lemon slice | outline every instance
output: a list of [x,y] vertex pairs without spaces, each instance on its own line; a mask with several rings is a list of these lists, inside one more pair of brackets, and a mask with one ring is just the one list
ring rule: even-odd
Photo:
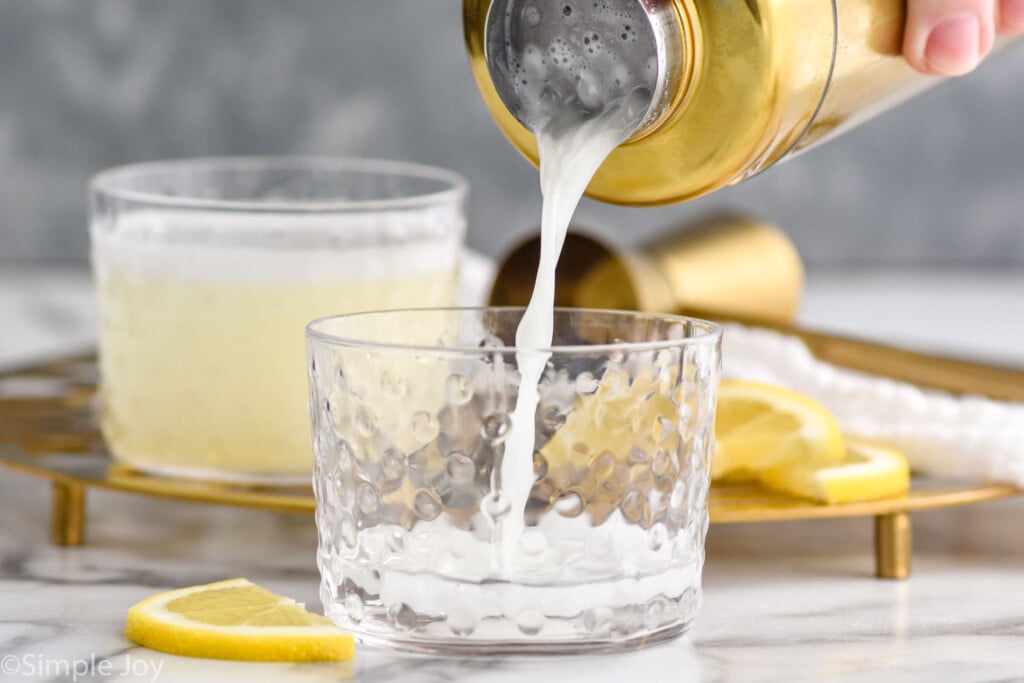
[[739,380],[723,380],[719,387],[715,431],[717,445],[711,468],[712,479],[755,477],[762,471],[793,462],[808,467],[820,467],[840,463],[845,453],[844,440],[836,418],[826,409],[810,397],[778,386]]
[[293,600],[275,594],[242,578],[159,593],[129,608],[125,634],[132,641],[158,651],[184,656],[251,661],[327,661],[352,659],[354,652],[353,638],[324,617],[309,612]]
[[653,453],[659,443],[678,436],[676,431],[679,410],[664,389],[674,387],[674,377],[668,373],[658,381],[646,374],[631,381],[627,371],[608,373],[595,387],[594,393],[578,397],[575,405],[564,421],[540,451],[551,467],[570,463],[589,467],[599,475],[604,470],[626,462],[631,452]]
[[800,496],[831,504],[876,500],[895,497],[906,493],[909,488],[909,468],[906,458],[897,450],[879,445],[850,439],[847,444],[847,453],[843,462],[837,465],[815,468],[796,463],[780,466],[760,473],[760,481],[766,486]]

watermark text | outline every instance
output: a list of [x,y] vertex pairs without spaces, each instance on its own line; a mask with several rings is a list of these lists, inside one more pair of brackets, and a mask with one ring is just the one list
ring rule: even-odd
[[109,659],[92,655],[87,658],[60,659],[31,653],[17,655],[9,654],[0,658],[0,678],[11,680],[17,677],[36,677],[59,678],[76,682],[87,677],[99,676],[107,678],[123,677],[157,683],[165,661],[133,657],[130,653],[116,659]]

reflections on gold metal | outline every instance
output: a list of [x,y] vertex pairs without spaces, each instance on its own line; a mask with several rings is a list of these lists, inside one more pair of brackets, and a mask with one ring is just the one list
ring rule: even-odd
[[[0,375],[0,466],[53,481],[52,542],[63,545],[77,545],[85,542],[85,492],[92,487],[194,503],[220,504],[304,514],[312,513],[316,504],[308,487],[273,487],[162,478],[144,474],[112,463],[103,448],[92,414],[94,383],[91,357],[60,359],[39,366]],[[887,500],[827,506],[766,490],[751,484],[712,485],[708,504],[712,524],[868,516],[876,516],[876,546],[879,577],[900,578],[909,574],[910,541],[908,512],[982,502],[1021,494],[1021,490],[1009,485],[975,485],[914,478],[909,495]],[[960,393],[972,393],[1010,400],[1024,400],[1024,371],[936,357],[760,321],[764,325],[801,336],[819,358],[849,367]],[[43,379],[54,395],[17,396],[13,389]],[[723,320],[723,316],[700,311],[706,317]]]

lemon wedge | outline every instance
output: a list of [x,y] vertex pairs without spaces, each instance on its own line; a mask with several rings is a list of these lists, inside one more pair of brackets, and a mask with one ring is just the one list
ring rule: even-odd
[[841,463],[845,451],[844,440],[836,418],[825,408],[811,398],[797,392],[777,386],[740,380],[723,380],[719,387],[715,429],[717,447],[711,465],[711,478],[755,478],[765,470],[787,464],[796,464],[810,468],[821,467]]
[[563,424],[543,447],[541,453],[552,467],[570,463],[589,467],[598,472],[626,461],[632,451],[653,453],[660,442],[679,437],[676,431],[679,411],[663,388],[674,386],[674,376],[667,376],[658,380],[646,375],[631,380],[627,371],[608,373],[595,388],[594,393],[579,397]]
[[892,448],[850,439],[847,443],[846,457],[840,464],[816,468],[799,463],[787,464],[761,472],[759,479],[766,486],[800,496],[831,504],[876,500],[895,497],[906,493],[909,488],[909,469],[907,461],[903,454]]
[[209,584],[189,587],[157,594],[129,608],[125,634],[131,640],[146,647],[170,654],[206,658],[253,661],[284,661],[291,662],[348,660],[354,656],[353,637],[342,631],[325,617],[311,613],[293,600],[275,594],[245,579],[238,578]]

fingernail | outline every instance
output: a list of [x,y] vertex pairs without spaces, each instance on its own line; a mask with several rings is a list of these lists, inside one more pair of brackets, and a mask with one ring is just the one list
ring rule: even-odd
[[943,20],[933,28],[926,43],[925,58],[927,63],[935,72],[950,76],[963,74],[972,70],[979,62],[980,22],[977,15],[968,13],[954,16]]

